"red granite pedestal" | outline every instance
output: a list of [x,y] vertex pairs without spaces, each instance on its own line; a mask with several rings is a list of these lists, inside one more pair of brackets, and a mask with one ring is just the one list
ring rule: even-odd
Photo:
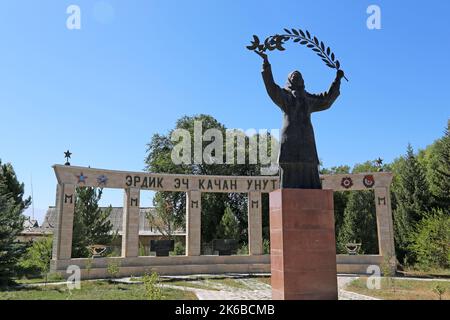
[[334,223],[333,196],[333,190],[283,189],[270,192],[270,230],[272,299],[277,300],[338,300],[336,255]]

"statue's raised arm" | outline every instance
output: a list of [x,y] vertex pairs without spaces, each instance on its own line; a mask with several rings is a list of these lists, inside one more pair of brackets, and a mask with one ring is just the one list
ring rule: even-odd
[[263,58],[262,75],[267,92],[270,97],[274,103],[284,111],[285,111],[285,100],[286,98],[283,89],[278,86],[274,81],[270,63],[269,64],[268,58],[266,54],[261,52],[255,51],[257,54]]
[[344,76],[344,72],[342,70],[338,70],[334,81],[327,92],[318,95],[316,94],[307,94],[308,99],[309,103],[311,109],[310,112],[316,112],[325,110],[331,107],[335,100],[339,97],[340,93],[340,88],[341,80]]

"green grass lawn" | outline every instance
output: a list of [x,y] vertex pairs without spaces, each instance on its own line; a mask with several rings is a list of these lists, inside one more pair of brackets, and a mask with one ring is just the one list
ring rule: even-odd
[[200,289],[217,291],[217,289],[212,286],[208,285],[209,284],[204,281],[195,281],[197,282],[182,280],[184,281],[168,281],[165,283],[172,285],[184,287]]
[[346,290],[349,291],[387,300],[439,300],[439,295],[432,291],[438,284],[447,290],[442,297],[443,300],[450,300],[450,282],[438,281],[423,281],[407,279],[396,279],[389,284],[389,282],[385,277],[381,281],[381,289],[367,289],[367,277],[362,277],[355,280],[347,286]]
[[[15,282],[19,284],[32,284],[41,283],[45,283],[45,279],[43,278],[34,278],[26,279],[28,278],[24,278],[20,279],[16,279]],[[48,278],[46,283],[62,282],[66,281],[62,278]]]
[[400,273],[402,273],[407,276],[412,277],[416,277],[435,278],[450,278],[450,269],[435,269],[423,270],[411,268],[406,268],[405,270]]
[[271,285],[271,277],[258,277],[257,280],[266,284]]
[[[114,284],[107,281],[97,281],[91,282],[85,281],[81,283],[81,290],[69,290],[66,285],[51,285],[36,287],[19,288],[9,291],[0,291],[0,300],[146,300],[145,292],[143,284]],[[162,288],[163,300],[196,300],[197,298],[194,293],[186,291],[167,288]]]

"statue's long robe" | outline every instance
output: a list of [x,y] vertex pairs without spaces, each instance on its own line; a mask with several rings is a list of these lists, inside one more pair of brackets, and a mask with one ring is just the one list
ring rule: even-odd
[[320,95],[311,94],[305,91],[296,91],[289,81],[284,89],[280,88],[274,81],[270,64],[263,64],[262,75],[268,94],[273,101],[283,112],[283,125],[281,131],[281,147],[278,161],[281,169],[289,172],[282,172],[282,188],[290,188],[321,189],[318,170],[319,161],[315,141],[313,127],[311,121],[311,113],[329,109],[340,93],[340,77],[335,79],[328,92]]

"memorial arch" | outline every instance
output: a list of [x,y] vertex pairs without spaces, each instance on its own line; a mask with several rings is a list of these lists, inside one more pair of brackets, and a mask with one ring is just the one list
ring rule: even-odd
[[[162,274],[235,273],[270,273],[270,255],[263,254],[262,235],[262,210],[261,193],[269,193],[279,188],[279,178],[271,176],[217,176],[183,175],[119,171],[70,166],[53,165],[58,182],[56,199],[57,223],[53,237],[53,247],[51,267],[52,272],[58,272],[65,276],[68,265],[79,265],[84,279],[88,275],[93,278],[105,277],[107,265],[113,261],[120,266],[120,276],[138,275],[153,271]],[[89,274],[86,269],[89,258],[72,258],[72,237],[76,187],[95,187],[124,189],[124,202],[122,248],[121,257],[96,258],[91,260]],[[157,257],[139,256],[139,214],[141,190],[168,191],[186,192],[186,256]],[[249,255],[219,256],[201,255],[201,192],[248,193],[248,231]],[[392,180],[392,173],[384,172],[363,174],[341,174],[321,176],[323,189],[331,189],[335,191],[373,190],[375,195],[376,212],[379,250],[379,255],[337,255],[337,270],[341,273],[365,273],[368,265],[380,265],[385,259],[395,257],[393,228],[389,187]]]

